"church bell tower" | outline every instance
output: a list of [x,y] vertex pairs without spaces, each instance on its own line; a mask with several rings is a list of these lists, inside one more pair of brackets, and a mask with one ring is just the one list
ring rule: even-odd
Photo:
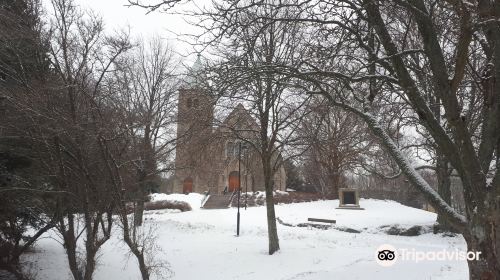
[[177,122],[177,144],[176,149],[174,191],[179,193],[200,192],[204,190],[200,176],[199,168],[205,160],[204,155],[209,144],[209,139],[212,133],[212,128],[214,109],[214,100],[204,88],[204,76],[202,72],[202,66],[200,54],[193,65],[189,70],[185,80],[179,90]]

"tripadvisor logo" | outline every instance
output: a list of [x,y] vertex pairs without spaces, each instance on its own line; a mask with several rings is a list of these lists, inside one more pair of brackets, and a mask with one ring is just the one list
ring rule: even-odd
[[439,261],[454,260],[463,261],[465,260],[470,261],[479,260],[480,258],[481,252],[463,251],[457,250],[446,250],[444,249],[436,251],[418,251],[414,249],[401,248],[397,250],[394,246],[387,244],[379,246],[375,253],[375,259],[378,264],[382,266],[387,267],[394,265],[398,259],[402,261],[409,261],[417,263],[424,261]]
[[391,266],[395,264],[397,260],[397,255],[396,248],[391,245],[387,244],[384,244],[379,247],[378,248],[375,253],[375,258],[377,263],[382,266],[387,267]]

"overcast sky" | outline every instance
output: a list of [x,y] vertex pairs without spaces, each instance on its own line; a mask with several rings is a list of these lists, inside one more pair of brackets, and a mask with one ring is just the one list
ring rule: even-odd
[[[152,36],[157,35],[166,40],[171,44],[178,53],[184,56],[190,54],[194,51],[191,46],[178,40],[176,33],[195,33],[196,29],[185,22],[184,18],[180,15],[175,15],[169,14],[159,11],[152,12],[146,15],[147,10],[137,7],[131,7],[127,6],[128,0],[76,0],[83,8],[90,8],[100,14],[103,18],[106,25],[106,31],[111,31],[124,28],[130,28],[132,36],[135,38],[141,37],[145,39]],[[194,61],[196,56],[190,55],[186,61]],[[190,8],[184,5],[179,7],[182,9]],[[201,4],[208,1],[200,0]]]

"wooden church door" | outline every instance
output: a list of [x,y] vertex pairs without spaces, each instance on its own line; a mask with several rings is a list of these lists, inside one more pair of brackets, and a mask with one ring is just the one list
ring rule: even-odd
[[233,192],[237,190],[239,186],[239,175],[238,171],[232,171],[229,175],[229,192]]
[[193,180],[190,178],[186,178],[183,183],[183,192],[184,194],[191,193],[193,190]]

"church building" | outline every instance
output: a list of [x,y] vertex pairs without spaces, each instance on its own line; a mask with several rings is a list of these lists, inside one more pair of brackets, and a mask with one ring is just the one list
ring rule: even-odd
[[[173,189],[174,193],[187,193],[194,192],[201,193],[208,191],[213,194],[236,191],[241,181],[241,191],[264,191],[264,177],[260,154],[257,151],[259,135],[259,126],[255,120],[242,104],[238,104],[226,118],[216,126],[214,126],[214,113],[215,99],[200,86],[191,76],[179,90],[177,129],[177,142],[175,162],[175,172]],[[282,163],[281,154],[273,157],[274,174],[272,176],[272,183],[275,190],[285,190],[286,176]],[[202,66],[199,58],[191,69],[191,73],[196,73]]]

